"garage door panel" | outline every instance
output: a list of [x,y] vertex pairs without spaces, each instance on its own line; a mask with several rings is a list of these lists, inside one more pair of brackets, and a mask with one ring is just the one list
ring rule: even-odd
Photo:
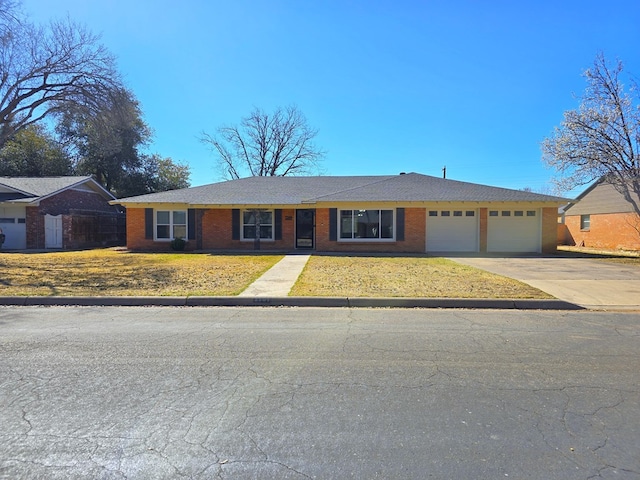
[[433,252],[473,252],[478,251],[478,216],[476,211],[441,210],[443,211],[431,211],[427,213],[427,219],[426,250]]
[[540,214],[538,210],[520,211],[522,210],[505,210],[503,211],[490,211],[488,219],[487,248],[489,252],[533,253],[540,252],[541,236]]
[[2,246],[3,249],[26,249],[26,215],[24,207],[2,207],[0,210],[0,227],[5,235],[5,242]]

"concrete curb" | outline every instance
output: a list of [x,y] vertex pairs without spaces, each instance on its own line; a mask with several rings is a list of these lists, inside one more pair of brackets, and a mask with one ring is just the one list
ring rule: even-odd
[[209,297],[202,296],[174,297],[126,297],[71,297],[58,296],[54,297],[32,296],[21,297],[13,296],[0,297],[0,305],[25,306],[150,306],[231,307],[264,306],[307,307],[364,308],[423,308],[460,309],[507,309],[530,310],[583,310],[584,307],[560,300],[552,299],[545,300],[537,299],[465,299],[443,298],[417,298],[313,297],[245,297],[231,296]]

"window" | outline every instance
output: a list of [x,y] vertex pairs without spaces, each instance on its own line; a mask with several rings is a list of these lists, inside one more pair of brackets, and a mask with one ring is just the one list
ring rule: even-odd
[[5,224],[11,223],[11,224],[15,223],[15,218],[0,217],[0,223]]
[[455,217],[461,217],[462,215],[462,211],[455,211],[453,212],[454,216]]
[[256,212],[259,216],[260,224],[260,239],[270,240],[274,240],[274,227],[273,220],[274,218],[273,211],[261,211],[247,210],[242,212],[242,230],[241,228],[242,235],[241,240],[254,240],[256,237]]
[[429,216],[432,217],[437,217],[438,213],[437,211],[429,211]]
[[583,230],[590,230],[590,215],[581,215],[580,218],[580,229]]
[[339,220],[340,236],[341,240],[359,239],[374,240],[378,239],[383,240],[390,240],[394,238],[394,215],[393,210],[340,210]]
[[530,217],[535,217],[536,215],[536,211],[534,210],[531,210],[527,211],[527,216]]
[[18,218],[18,223],[20,224],[24,224],[26,223],[26,219],[24,218]]
[[514,211],[514,216],[519,217],[523,217],[524,212],[522,211]]
[[465,214],[466,217],[474,217],[475,215],[475,211],[471,210],[472,211],[466,211]]
[[156,211],[156,239],[161,240],[172,240],[178,238],[186,239],[187,235],[187,215],[186,211]]
[[506,217],[511,216],[511,211],[502,211],[502,213],[501,213],[503,217]]
[[489,214],[489,216],[496,217],[498,216],[498,211],[490,211]]
[[449,217],[450,215],[450,211],[441,211],[441,216],[444,217]]

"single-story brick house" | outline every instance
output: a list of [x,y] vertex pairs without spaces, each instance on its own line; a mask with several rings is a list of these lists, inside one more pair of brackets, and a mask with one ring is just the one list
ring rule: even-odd
[[179,237],[186,239],[188,250],[251,250],[257,247],[255,215],[260,210],[260,250],[285,250],[302,249],[329,252],[351,251],[372,252],[551,252],[557,249],[557,209],[568,200],[557,197],[457,181],[413,173],[385,176],[251,177],[184,189],[120,199],[110,203],[124,205],[127,210],[127,248],[134,250],[167,250],[172,239]]
[[[567,245],[575,245],[596,248],[630,250],[640,250],[640,217],[635,211],[631,203],[610,183],[603,177],[591,185],[564,209],[563,221],[565,226],[563,243]],[[640,206],[640,198],[635,194],[636,201]]]
[[28,178],[24,177],[0,177],[0,225],[6,237],[3,249],[83,248],[97,246],[124,244],[126,220],[122,208],[109,204],[115,197],[89,176],[64,176],[60,177]]

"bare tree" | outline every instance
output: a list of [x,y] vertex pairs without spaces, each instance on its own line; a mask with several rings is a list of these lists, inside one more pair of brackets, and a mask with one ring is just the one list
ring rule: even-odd
[[309,127],[305,116],[294,106],[283,108],[277,108],[272,115],[256,108],[247,117],[243,118],[239,126],[225,126],[218,128],[217,135],[202,134],[201,141],[206,144],[217,154],[220,166],[229,178],[236,179],[246,175],[255,176],[280,176],[310,174],[318,170],[319,161],[323,158],[324,152],[317,148],[313,142],[318,131]]
[[90,112],[99,111],[108,100],[110,93],[119,89],[121,85],[113,57],[98,41],[98,37],[89,32],[86,28],[69,20],[54,21],[45,27],[34,25],[19,13],[15,2],[0,0],[0,148],[18,131],[55,113],[63,111],[71,105],[83,108]]
[[587,83],[587,87],[577,110],[566,111],[561,126],[555,128],[554,134],[542,142],[543,162],[556,169],[560,176],[555,182],[562,190],[568,190],[578,185],[584,185],[602,177],[616,188],[633,207],[634,211],[640,215],[640,108],[637,85],[630,80],[630,88],[626,91],[622,82],[623,64],[618,60],[612,67],[608,64],[603,55],[599,54],[596,58],[593,66],[584,73]]

